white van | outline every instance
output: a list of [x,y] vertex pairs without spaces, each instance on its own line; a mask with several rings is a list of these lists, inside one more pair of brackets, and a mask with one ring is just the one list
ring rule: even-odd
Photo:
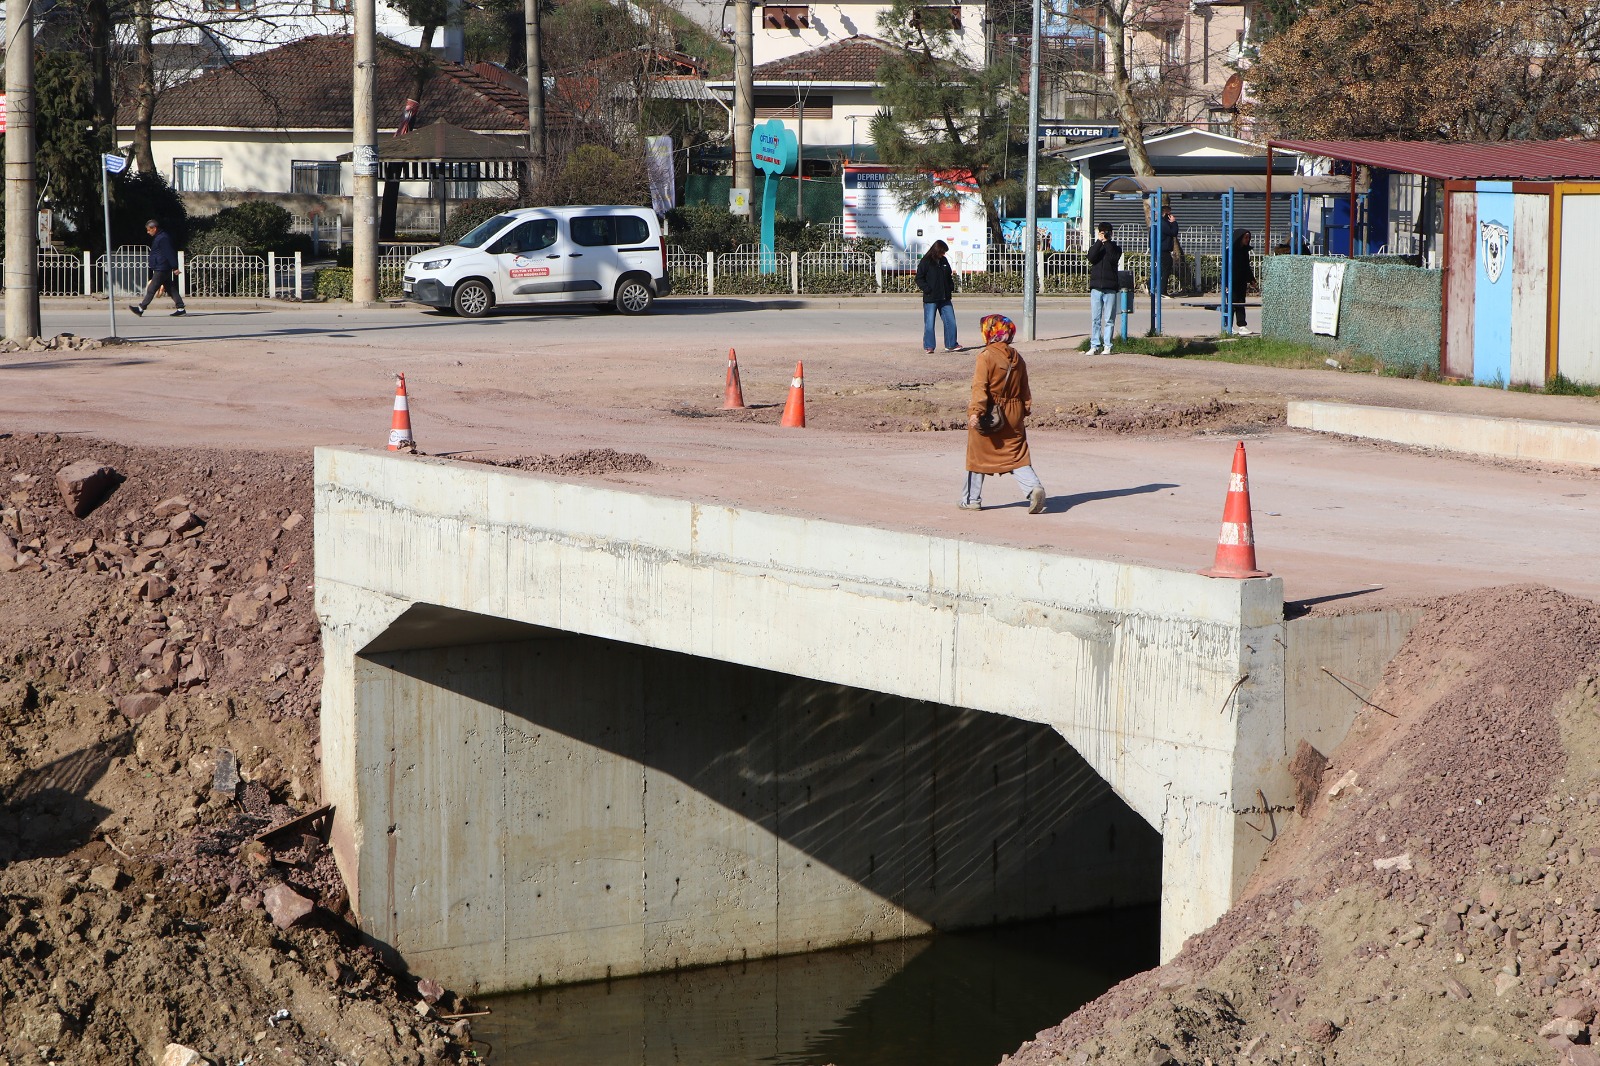
[[403,294],[407,299],[474,318],[488,314],[496,305],[591,303],[630,315],[645,314],[656,297],[670,293],[665,244],[653,209],[634,206],[527,207],[496,215],[465,235],[458,243],[413,255],[405,265]]

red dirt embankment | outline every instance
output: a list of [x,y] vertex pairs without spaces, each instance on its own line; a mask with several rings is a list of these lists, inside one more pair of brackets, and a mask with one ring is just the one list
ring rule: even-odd
[[1485,589],[1430,602],[1348,737],[1322,773],[1310,813],[1274,845],[1243,898],[1210,931],[1192,938],[1174,962],[1124,982],[1005,1060],[1015,1066],[1061,1063],[1209,1064],[1565,1063],[1598,1066],[1590,1040],[1600,982],[1600,605],[1540,586]]

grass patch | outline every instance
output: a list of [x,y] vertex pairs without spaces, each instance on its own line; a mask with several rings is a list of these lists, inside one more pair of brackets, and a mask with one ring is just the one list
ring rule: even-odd
[[1573,381],[1558,373],[1551,377],[1542,391],[1547,395],[1570,395],[1590,397],[1600,396],[1600,386],[1586,385]]
[[[1373,357],[1350,351],[1331,353],[1288,340],[1251,336],[1231,338],[1152,337],[1146,336],[1114,342],[1112,350],[1168,358],[1187,358],[1293,369],[1335,369],[1358,373],[1383,373],[1381,361]],[[1087,340],[1079,349],[1087,350]]]

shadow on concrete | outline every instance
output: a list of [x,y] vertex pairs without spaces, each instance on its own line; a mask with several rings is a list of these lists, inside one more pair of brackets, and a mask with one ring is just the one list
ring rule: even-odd
[[24,772],[0,791],[0,868],[12,862],[64,856],[89,842],[97,826],[110,810],[87,799],[87,794],[104,775],[112,761],[133,751],[131,730],[60,758],[46,766]]
[[98,368],[144,365],[156,361],[151,359],[126,359],[109,361],[87,358],[44,360],[33,362],[19,362],[7,364],[0,364],[0,370],[44,370],[69,369],[88,366]]
[[[1077,506],[1098,501],[1151,493],[1181,487],[1172,483],[1152,483],[1141,486],[1051,497],[1047,498],[1043,513],[1049,514],[1066,512]],[[1003,504],[998,507],[1010,506],[1026,508],[1028,502],[1024,499],[1014,504]],[[990,509],[990,505],[986,503],[985,510]]]
[[[580,797],[627,766],[644,767],[643,791],[662,824],[680,824],[701,796],[738,815],[738,829],[716,830],[744,840],[768,835],[938,928],[968,928],[1084,910],[1156,901],[1160,890],[1161,840],[1053,729],[1037,722],[909,699],[603,639],[579,636],[419,605],[363,653],[362,714],[394,715],[394,736],[417,737],[400,759],[422,765],[460,759],[459,749],[432,751],[442,713],[471,716],[446,732],[505,734],[504,750],[539,749],[543,762],[482,767],[490,776],[536,774],[540,796]],[[575,810],[541,815],[564,823],[590,815]],[[734,864],[779,862],[755,851]],[[536,637],[506,642],[508,627]],[[778,875],[805,880],[804,872],[783,866]],[[388,818],[403,823],[412,815],[394,810]]]

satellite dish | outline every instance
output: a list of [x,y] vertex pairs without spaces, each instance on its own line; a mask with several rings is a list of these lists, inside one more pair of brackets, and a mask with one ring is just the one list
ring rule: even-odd
[[1222,91],[1221,98],[1221,106],[1225,109],[1235,109],[1238,105],[1243,89],[1243,79],[1241,74],[1236,72],[1229,77]]

